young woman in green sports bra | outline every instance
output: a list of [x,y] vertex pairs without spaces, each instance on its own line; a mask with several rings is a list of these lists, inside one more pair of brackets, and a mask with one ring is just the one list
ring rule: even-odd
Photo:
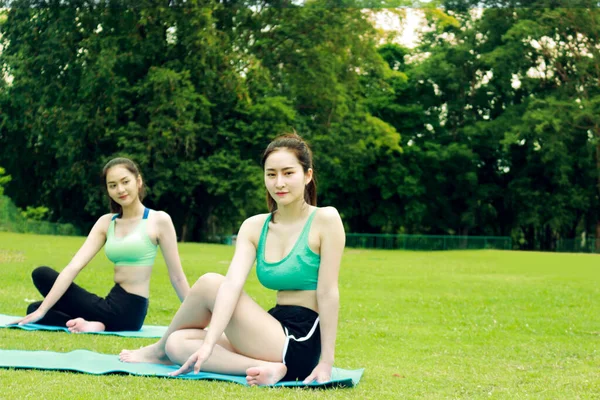
[[[144,183],[138,168],[130,159],[117,158],[108,162],[102,170],[112,213],[104,215],[96,222],[83,245],[64,269],[59,273],[46,266],[36,268],[32,273],[33,282],[40,293],[45,297],[43,301],[29,304],[26,317],[14,322],[21,324],[34,323],[66,327],[72,332],[122,331],[137,330],[141,328],[148,309],[149,285],[152,268],[159,245],[168,268],[172,285],[182,302],[189,290],[189,285],[183,271],[178,253],[175,229],[169,215],[164,212],[149,210],[142,205],[145,192]],[[114,279],[115,285],[104,299],[91,293],[73,283],[76,276],[104,246],[107,257],[115,264]]]
[[[242,225],[237,236],[235,252],[226,276],[213,273],[205,274],[195,283],[173,319],[165,335],[156,343],[138,350],[122,350],[120,360],[127,362],[171,363],[182,366],[172,375],[201,371],[241,375],[245,375],[249,385],[270,385],[279,381],[301,380],[307,383],[314,381],[323,382],[331,379],[337,329],[339,302],[338,275],[345,242],[345,233],[339,213],[332,207],[316,208],[316,186],[313,174],[312,154],[307,144],[296,133],[279,137],[269,144],[263,156],[264,177],[270,213],[250,217]],[[277,305],[267,312],[242,290],[255,260],[259,280],[266,287],[277,290]]]

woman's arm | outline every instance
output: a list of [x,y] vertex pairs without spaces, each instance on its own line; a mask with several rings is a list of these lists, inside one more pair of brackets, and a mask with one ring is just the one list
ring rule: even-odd
[[161,211],[156,213],[158,232],[158,241],[168,270],[170,281],[180,300],[183,301],[187,295],[190,288],[189,284],[183,270],[177,246],[177,241],[175,229],[172,221],[170,217],[167,213]]
[[236,239],[236,248],[226,276],[217,293],[212,317],[204,343],[212,349],[223,333],[231,318],[237,304],[247,278],[256,258],[256,246],[252,240],[252,235],[257,229],[259,218],[255,217],[248,218],[241,226]]
[[106,241],[106,230],[112,216],[108,214],[100,218],[93,227],[84,243],[74,256],[69,263],[60,273],[51,289],[38,309],[15,323],[22,325],[29,323],[34,323],[38,320],[44,317],[48,310],[53,307],[66,291],[78,274],[100,250]]
[[321,240],[320,253],[321,258],[319,272],[317,290],[317,299],[320,321],[321,343],[321,358],[320,362],[310,375],[304,381],[308,383],[316,379],[319,383],[330,380],[334,360],[337,331],[339,304],[339,296],[338,279],[341,261],[345,243],[345,233],[341,219],[337,210],[332,207],[327,207],[320,210],[321,229],[320,236]]

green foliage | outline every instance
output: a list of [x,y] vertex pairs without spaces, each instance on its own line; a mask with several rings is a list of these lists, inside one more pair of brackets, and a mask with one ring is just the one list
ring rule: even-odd
[[[558,238],[573,237],[583,232],[593,235],[599,224],[598,207],[598,153],[597,91],[599,53],[596,39],[599,19],[598,8],[545,8],[541,2],[534,2],[530,8],[491,7],[483,9],[481,15],[469,12],[469,2],[447,1],[445,5],[449,14],[459,25],[431,17],[428,21],[433,29],[425,35],[420,48],[412,51],[388,44],[379,49],[390,68],[405,73],[406,82],[390,82],[391,90],[387,96],[369,97],[370,110],[401,132],[405,150],[391,170],[412,177],[403,181],[409,198],[398,201],[402,223],[401,232],[422,233],[452,233],[494,235],[511,235],[522,248],[552,248]],[[393,182],[402,182],[402,176],[397,176]],[[419,60],[407,64],[408,57]]]
[[0,167],[0,196],[2,196],[4,192],[4,187],[7,183],[11,181],[11,179],[12,179],[10,175],[6,175],[5,172],[6,172],[4,168]]
[[[246,216],[266,211],[259,159],[266,145],[274,136],[295,129],[313,145],[320,205],[333,205],[341,212],[348,232],[413,233],[510,236],[525,249],[551,249],[557,239],[591,233],[600,238],[600,156],[599,10],[591,0],[582,0],[579,7],[558,7],[565,2],[534,1],[526,8],[516,1],[438,1],[423,3],[428,29],[415,50],[382,41],[386,37],[372,26],[371,16],[378,8],[398,2],[341,2],[318,0],[301,3],[272,1],[260,2],[173,1],[166,6],[143,0],[135,8],[126,2],[74,0],[50,5],[44,0],[19,0],[3,11],[1,65],[9,81],[0,80],[0,163],[14,179],[3,186],[20,208],[48,206],[48,220],[73,223],[86,231],[107,206],[98,174],[105,161],[122,154],[139,162],[149,192],[146,205],[170,212],[182,240],[201,240],[233,233]],[[476,14],[469,8],[486,5]]]
[[[322,136],[335,135],[356,153],[366,148],[398,150],[398,136],[392,127],[365,112],[362,105],[366,86],[376,87],[389,72],[375,48],[377,36],[366,15],[356,8],[333,9],[327,1],[314,1],[301,6],[255,8],[251,3],[240,2],[227,7],[217,2],[173,2],[168,8],[144,1],[134,8],[118,2],[75,1],[47,8],[43,1],[15,1],[1,30],[6,48],[0,55],[0,59],[14,79],[1,98],[3,113],[0,159],[21,185],[11,184],[6,189],[20,206],[49,206],[52,221],[69,220],[87,229],[104,210],[106,202],[96,176],[105,162],[116,155],[129,156],[139,163],[149,190],[148,205],[171,213],[182,239],[197,240],[221,233],[232,233],[246,216],[264,210],[264,193],[258,161],[265,146],[274,137],[295,127],[304,136],[317,143]],[[353,127],[342,136],[331,130],[341,124]],[[353,112],[362,126],[345,123],[346,118],[354,119]],[[322,158],[335,154],[335,148],[323,149]],[[373,136],[360,136],[365,127]],[[28,155],[17,162],[13,154]],[[324,180],[331,179],[327,171],[323,171]]]
[[41,221],[45,219],[49,211],[50,210],[46,207],[41,206],[39,207],[34,207],[28,206],[25,210],[21,210],[21,215],[26,219],[36,221]]
[[8,232],[29,233],[47,235],[65,235],[69,236],[82,234],[76,227],[71,224],[61,224],[48,222],[43,220],[48,209],[44,207],[40,207],[34,208],[30,207],[25,211],[18,209],[14,204],[11,199],[5,196],[0,196],[0,232]]

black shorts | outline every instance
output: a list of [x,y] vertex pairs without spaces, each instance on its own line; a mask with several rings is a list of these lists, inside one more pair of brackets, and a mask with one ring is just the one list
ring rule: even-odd
[[288,306],[278,305],[267,312],[281,323],[282,327],[287,338],[283,353],[283,362],[287,367],[287,372],[281,381],[290,381],[303,380],[308,377],[319,362],[321,351],[321,339],[318,313],[308,308],[297,306]]

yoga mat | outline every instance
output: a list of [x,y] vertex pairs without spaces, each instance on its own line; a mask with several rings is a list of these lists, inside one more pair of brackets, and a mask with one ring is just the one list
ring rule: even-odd
[[[204,372],[197,374],[188,374],[175,377],[168,376],[169,373],[178,369],[178,367],[159,364],[141,363],[124,363],[118,360],[118,356],[98,353],[86,350],[77,350],[65,353],[46,351],[0,350],[0,367],[7,368],[36,369],[47,370],[70,371],[92,374],[124,373],[142,376],[167,377],[174,379],[201,379],[227,381],[247,385],[245,376],[238,376]],[[332,377],[330,382],[304,384],[300,381],[280,382],[272,386],[314,387],[319,388],[349,388],[357,385],[365,369],[351,370],[333,368]]]
[[[89,332],[92,334],[115,335],[125,337],[148,338],[160,338],[168,328],[166,326],[144,325],[140,331],[126,331],[112,332],[108,331],[102,332]],[[38,330],[57,331],[62,331],[70,333],[66,327],[51,326],[36,324],[27,324],[22,326],[16,325],[7,325],[22,317],[0,314],[0,328],[17,328],[32,331]]]

